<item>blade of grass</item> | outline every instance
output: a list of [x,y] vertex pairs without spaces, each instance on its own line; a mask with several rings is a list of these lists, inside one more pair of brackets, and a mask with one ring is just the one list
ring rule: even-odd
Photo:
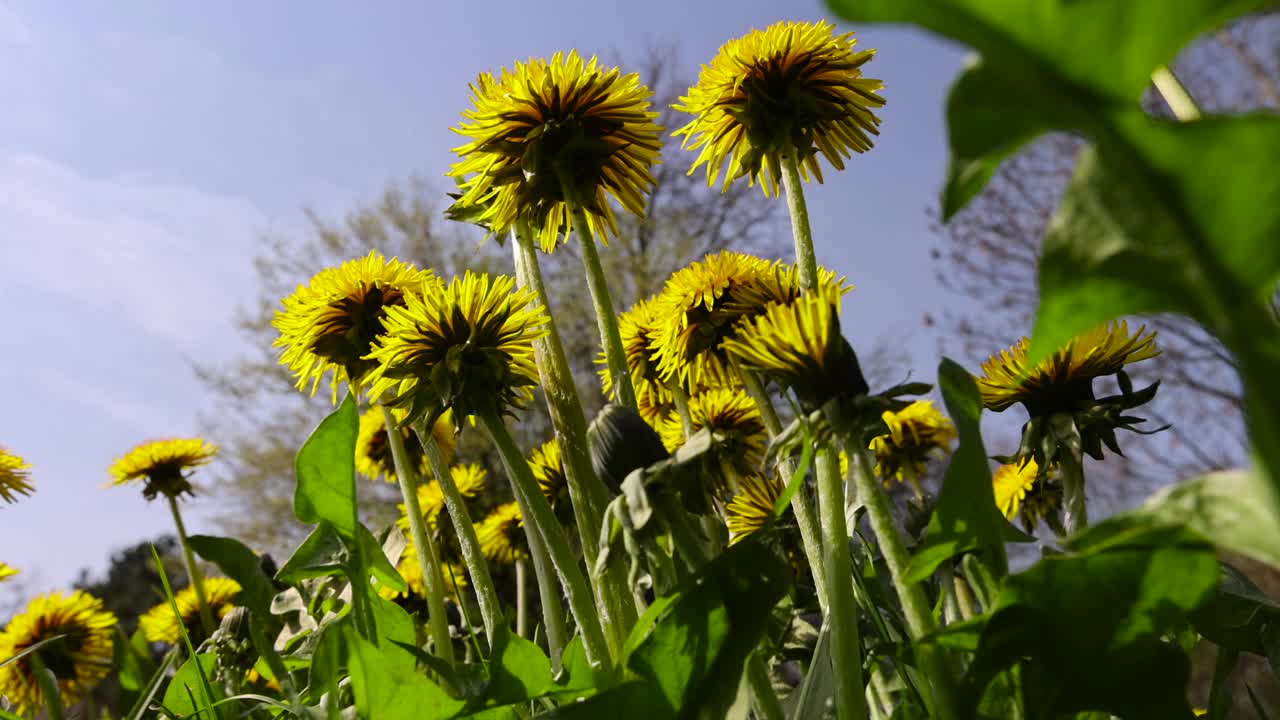
[[[201,714],[207,709],[211,717],[218,718],[224,717],[220,710],[213,707],[214,691],[197,658],[197,653],[183,622],[177,623],[182,641],[188,652],[188,656],[195,664],[203,692],[200,704],[192,703],[201,707]],[[156,569],[161,581],[165,598],[176,618],[181,618],[169,581],[159,554],[154,545],[150,546]]]
[[148,682],[147,686],[141,694],[138,700],[125,717],[125,720],[143,720],[143,713],[147,710],[157,694],[162,682],[177,656],[177,648],[173,647],[164,657]]
[[66,637],[64,633],[47,638],[26,648],[21,652],[7,659],[0,663],[0,669],[14,662],[46,645]]
[[64,720],[63,708],[55,677],[48,669],[38,653],[31,655],[31,669],[37,680],[43,699],[48,720]]

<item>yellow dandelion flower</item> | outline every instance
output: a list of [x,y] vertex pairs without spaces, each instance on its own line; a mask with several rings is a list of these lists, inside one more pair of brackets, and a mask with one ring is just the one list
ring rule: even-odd
[[[804,294],[800,285],[798,265],[775,260],[772,264],[763,265],[750,282],[736,288],[722,303],[731,311],[738,312],[745,318],[760,316],[771,303],[792,304]],[[819,265],[818,272],[817,292],[834,301],[838,308],[840,298],[854,288],[845,277],[839,276],[832,270]]]
[[529,459],[529,467],[543,494],[554,508],[559,504],[562,494],[567,494],[568,485],[558,441],[553,438],[534,450]]
[[880,80],[862,77],[862,66],[873,57],[875,50],[853,52],[856,41],[851,32],[833,36],[831,23],[780,22],[725,43],[710,64],[703,66],[697,83],[674,107],[695,117],[674,133],[685,137],[684,147],[701,150],[689,174],[705,164],[709,186],[714,185],[722,169],[725,173],[723,188],[743,174],[753,186],[758,180],[765,195],[778,194],[782,154],[795,153],[803,178],[822,180],[819,153],[838,171],[844,168],[844,158],[870,149],[880,121],[873,111],[885,104],[877,93],[884,86]]
[[1042,519],[1055,517],[1062,507],[1062,489],[1050,482],[1052,471],[1043,473],[1034,459],[1028,458],[1024,461],[1001,465],[993,474],[993,490],[997,507],[1011,522],[1021,511],[1023,527],[1031,533]]
[[184,493],[192,493],[192,488],[187,478],[186,471],[207,464],[217,452],[217,447],[199,438],[175,438],[144,442],[113,462],[109,470],[114,485],[120,485],[141,479],[145,482],[143,492],[146,499],[153,499],[158,493],[175,498]]
[[[758,471],[769,439],[757,406],[747,393],[740,389],[715,388],[692,396],[689,401],[689,411],[694,433],[706,428],[718,436],[712,459],[721,466],[727,465],[740,475],[746,475]],[[685,441],[681,421],[678,415],[671,415],[658,430],[665,447],[672,453]],[[719,492],[725,490],[727,486],[719,485],[713,490]],[[720,473],[713,473],[713,477],[718,477]]]
[[[181,637],[181,627],[185,629],[196,645],[203,636],[199,612],[199,605],[194,586],[189,585],[176,593],[173,598],[179,612],[176,616],[167,600],[156,605],[139,617],[139,628],[148,642],[177,644]],[[242,587],[236,581],[225,577],[210,577],[204,579],[203,585],[207,602],[216,621],[220,621],[235,606],[233,600]]]
[[[455,465],[450,468],[450,476],[464,500],[474,499],[484,491],[487,471],[479,465],[473,463],[465,465]],[[433,480],[417,486],[417,494],[419,506],[429,527],[436,528],[441,511],[445,508],[443,491],[437,481]],[[410,530],[406,507],[403,503],[396,505],[401,513],[396,525],[406,532]]]
[[616,200],[624,209],[642,218],[645,213],[645,197],[655,184],[650,168],[659,161],[661,128],[653,123],[658,113],[649,111],[651,93],[634,74],[623,75],[617,68],[602,67],[594,57],[586,61],[573,51],[554,54],[550,60],[530,59],[498,74],[482,73],[472,85],[472,107],[455,130],[469,141],[453,150],[461,158],[447,174],[460,180],[462,193],[457,206],[478,208],[474,219],[499,234],[508,232],[517,219],[529,220],[544,251],[551,252],[571,222],[562,181],[570,182],[574,200],[585,212],[592,237],[604,243],[619,231],[609,200]]
[[430,270],[420,270],[395,258],[387,260],[376,250],[367,255],[321,271],[283,300],[283,310],[277,312],[271,324],[280,332],[272,347],[284,347],[279,362],[297,377],[297,389],[304,390],[311,381],[311,395],[315,394],[323,377],[331,371],[331,400],[336,403],[340,385],[352,384],[358,390],[375,363],[366,358],[376,338],[383,333],[387,309],[403,305],[405,295],[439,283]]
[[0,562],[0,582],[18,574],[19,570],[3,562]]
[[1160,353],[1155,344],[1155,332],[1146,333],[1144,325],[1130,336],[1125,320],[1100,326],[1074,338],[1065,346],[1033,367],[1027,364],[1028,338],[1024,337],[1008,350],[992,356],[982,366],[983,376],[976,379],[985,407],[997,411],[1002,411],[1021,401],[1033,417],[1077,409],[1079,402],[1093,400],[1092,383],[1094,378],[1118,373],[1127,364],[1155,357]]
[[476,530],[482,553],[487,560],[503,564],[512,564],[517,560],[528,559],[526,539],[524,534],[521,511],[515,501],[496,506],[476,527]]
[[725,505],[725,514],[730,535],[729,544],[733,545],[748,535],[761,529],[771,514],[774,505],[784,490],[784,485],[775,479],[756,474],[743,477],[739,483],[739,492]]
[[877,461],[876,472],[886,482],[891,479],[916,484],[930,458],[945,453],[957,435],[953,423],[927,400],[918,400],[897,411],[885,411],[881,417],[888,429],[888,433],[874,437],[867,446],[874,452]]
[[[356,468],[360,474],[375,480],[381,478],[389,483],[396,483],[396,471],[385,426],[384,415],[381,408],[376,406],[368,409],[360,416],[355,458]],[[455,447],[455,434],[451,418],[447,412],[436,420],[432,427],[432,436],[448,462],[452,460]],[[429,475],[429,468],[424,453],[414,430],[404,425],[400,430],[410,462],[417,468],[420,474]],[[392,410],[398,421],[403,421],[404,411]]]
[[[618,316],[618,326],[629,371],[640,407],[656,408],[671,405],[673,399],[659,371],[653,349],[656,344],[661,324],[656,298],[646,298],[639,301],[629,309]],[[613,385],[605,354],[601,352],[595,362],[602,367],[599,371],[605,396],[612,397]]]
[[[105,609],[102,600],[81,591],[67,593],[55,592],[33,598],[23,612],[13,617],[0,635],[0,658],[9,659],[38,643],[59,636],[63,636],[35,651],[46,668],[54,674],[59,694],[64,705],[69,707],[90,692],[111,672],[113,665],[113,628],[117,622],[116,616]],[[33,655],[29,654],[0,668],[0,696],[7,698],[13,712],[22,715],[39,710],[46,703],[34,670]]]
[[[413,596],[422,599],[427,598],[424,580],[413,543],[410,540],[395,567],[407,584],[407,592],[397,591],[384,585],[376,587],[378,594],[385,599],[392,600]],[[456,563],[444,561],[440,569],[444,580],[446,594],[457,602],[459,598],[459,591],[469,587],[465,569]]]
[[726,250],[705,258],[675,272],[667,281],[657,299],[653,311],[662,322],[652,348],[659,376],[666,382],[678,382],[689,393],[695,392],[697,388],[736,383],[736,378],[721,347],[722,342],[735,335],[737,322],[744,317],[743,305],[733,302],[735,295],[754,283],[771,267],[767,261],[750,255]]
[[454,278],[448,285],[422,295],[408,295],[404,306],[390,307],[386,321],[386,332],[370,356],[380,364],[371,374],[371,395],[376,398],[389,391],[395,390],[394,404],[409,410],[410,420],[429,413],[432,417],[453,408],[455,420],[488,413],[502,414],[532,398],[529,388],[538,383],[532,341],[546,333],[547,311],[534,301],[534,295],[525,289],[516,290],[513,278],[467,272],[463,278]]
[[34,488],[30,483],[29,472],[30,465],[21,458],[0,446],[0,498],[9,503],[15,502],[18,496],[30,495]]
[[838,310],[839,290],[837,284],[824,285],[818,292],[809,293],[788,304],[770,303],[760,316],[744,320],[735,337],[724,341],[724,351],[735,357],[742,367],[775,379],[783,386],[794,390],[802,405],[808,409],[816,408],[835,395],[857,395],[866,393],[868,388],[853,350],[841,336]]

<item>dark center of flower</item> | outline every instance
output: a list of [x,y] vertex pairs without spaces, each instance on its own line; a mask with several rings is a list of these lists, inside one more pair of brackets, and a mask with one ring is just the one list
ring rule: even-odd
[[1040,382],[1029,388],[1023,403],[1031,417],[1046,417],[1060,413],[1073,413],[1091,406],[1095,399],[1092,376],[1083,378],[1056,379],[1046,382]]
[[143,491],[145,497],[149,500],[160,494],[170,497],[178,497],[184,493],[192,494],[192,487],[183,474],[185,464],[179,460],[171,460],[157,463],[148,470],[147,477]]
[[365,359],[376,339],[383,334],[387,307],[404,305],[403,292],[397,288],[374,286],[366,288],[361,298],[349,296],[338,301],[334,306],[335,317],[330,323],[327,331],[316,340],[312,349],[316,354],[345,368],[351,380],[358,380],[376,365],[376,361]]
[[[367,451],[369,458],[376,464],[389,474],[395,475],[394,459],[385,427],[370,438]],[[424,453],[414,431],[403,427],[400,431],[404,440],[404,446],[409,464],[414,468],[421,467]]]
[[84,642],[88,633],[83,627],[49,627],[40,633],[41,637],[65,636],[44,645],[36,651],[44,665],[59,679],[74,679],[76,675],[76,656]]

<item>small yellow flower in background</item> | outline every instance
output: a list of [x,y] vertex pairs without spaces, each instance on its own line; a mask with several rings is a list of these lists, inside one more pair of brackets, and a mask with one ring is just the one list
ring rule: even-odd
[[113,462],[109,470],[114,485],[121,485],[140,479],[145,481],[143,492],[148,501],[158,494],[176,498],[183,493],[192,493],[192,487],[187,478],[186,471],[207,464],[217,452],[217,447],[199,438],[176,438],[144,442]]
[[1053,519],[1062,507],[1062,489],[1049,484],[1052,471],[1041,474],[1041,468],[1034,459],[1027,458],[1025,462],[1015,462],[998,467],[993,474],[993,490],[997,507],[1011,522],[1021,511],[1023,527],[1031,533],[1043,518]]
[[314,396],[323,377],[331,371],[331,400],[336,403],[340,385],[350,384],[358,390],[375,363],[366,358],[376,338],[383,333],[387,308],[404,305],[405,294],[423,292],[423,285],[439,285],[430,270],[420,270],[395,258],[387,260],[376,250],[367,255],[321,271],[282,300],[283,310],[277,312],[271,324],[281,333],[272,346],[284,348],[279,361],[297,376],[297,388],[304,391],[309,381]]
[[371,398],[394,390],[393,405],[408,411],[411,422],[424,415],[433,418],[452,408],[456,422],[470,416],[488,413],[503,414],[529,400],[538,381],[532,342],[547,332],[547,310],[535,302],[532,292],[515,289],[514,279],[503,275],[493,277],[468,271],[464,276],[423,295],[409,294],[405,305],[389,308],[385,333],[369,357],[380,363],[370,376]]
[[930,457],[944,455],[957,435],[954,424],[927,400],[917,400],[898,411],[885,411],[881,417],[890,432],[873,438],[869,445],[877,460],[875,471],[886,482],[892,479],[910,483],[920,493],[918,482]]
[[[768,438],[758,407],[745,390],[721,388],[707,390],[691,397],[688,401],[693,433],[706,428],[719,436],[713,456],[720,466],[729,465],[738,475],[747,475],[756,472],[763,460]],[[659,429],[659,434],[668,451],[673,452],[685,442],[681,421],[678,415],[671,415]],[[728,489],[726,485],[713,488],[717,493]]]
[[754,473],[739,480],[739,492],[725,505],[725,513],[730,536],[729,544],[733,545],[748,535],[762,528],[784,488],[782,483],[773,478]]
[[482,553],[487,560],[503,564],[510,564],[529,557],[522,522],[522,516],[517,503],[513,501],[497,506],[476,526],[476,530]]
[[725,43],[710,63],[703,66],[697,83],[674,107],[695,117],[673,134],[687,136],[683,146],[701,151],[689,174],[705,164],[709,186],[714,185],[722,169],[725,173],[723,187],[744,174],[752,185],[759,181],[764,194],[778,194],[782,154],[795,152],[805,181],[810,175],[822,181],[819,153],[837,170],[844,169],[844,158],[870,149],[880,121],[873,111],[885,104],[877,93],[884,86],[880,80],[862,77],[862,66],[873,57],[875,50],[854,52],[855,40],[851,31],[834,37],[831,23],[780,22]]
[[992,356],[982,364],[983,375],[976,379],[985,407],[1000,412],[1019,402],[1023,403],[1033,417],[1078,409],[1079,402],[1093,400],[1092,382],[1095,378],[1117,373],[1127,364],[1155,357],[1160,353],[1155,344],[1155,332],[1146,333],[1144,325],[1131,335],[1125,321],[1100,326],[1076,337],[1065,346],[1033,367],[1026,362],[1030,339],[1024,337],[1008,350]]
[[[64,706],[69,707],[90,692],[111,672],[113,665],[113,628],[117,622],[115,615],[105,609],[102,600],[81,591],[67,593],[53,592],[32,599],[24,611],[13,617],[0,635],[0,658],[7,660],[42,641],[63,636],[36,651],[45,667],[53,673]],[[44,707],[45,700],[35,673],[32,655],[27,655],[0,668],[0,696],[8,699],[15,713],[22,715]]]
[[554,54],[550,61],[534,58],[497,74],[482,73],[472,85],[472,109],[463,112],[464,121],[454,130],[470,140],[453,150],[461,158],[447,174],[460,180],[462,195],[457,205],[480,209],[473,219],[497,234],[506,234],[518,218],[529,221],[543,250],[550,253],[572,222],[561,181],[564,172],[586,216],[593,238],[604,243],[619,232],[609,199],[641,218],[645,215],[645,197],[655,184],[650,169],[659,161],[661,128],[653,123],[658,114],[649,110],[651,93],[634,74],[623,75],[618,69],[600,66],[594,57],[586,61],[574,51]]
[[[181,637],[181,628],[184,626],[196,645],[203,634],[200,621],[198,600],[193,586],[187,586],[173,595],[178,612],[176,616],[167,600],[156,605],[139,617],[139,628],[148,642],[177,644]],[[220,621],[234,607],[233,598],[242,588],[236,581],[225,577],[210,577],[204,579],[203,585],[209,607],[216,621]]]
[[[618,317],[618,325],[628,368],[632,380],[642,417],[652,422],[668,408],[672,406],[673,397],[663,381],[653,349],[656,344],[662,323],[657,310],[657,298],[642,299]],[[613,384],[605,355],[602,351],[596,361],[602,367],[599,371],[605,396],[612,397]]]
[[20,457],[13,454],[4,448],[0,446],[0,498],[9,503],[15,502],[18,496],[25,496],[30,494],[34,489],[30,482],[29,471],[30,465]]
[[[420,564],[417,560],[416,550],[411,540],[404,550],[395,567],[405,581],[408,588],[408,592],[400,592],[385,586],[378,586],[377,591],[380,596],[391,601],[409,596],[426,599],[426,590]],[[458,602],[459,590],[467,588],[468,582],[464,567],[444,560],[441,564],[441,571],[444,581],[446,594]]]
[[[368,409],[360,417],[355,460],[357,472],[374,480],[381,478],[390,484],[397,481],[395,467],[387,434],[382,409],[376,406]],[[451,418],[447,412],[436,420],[432,427],[432,436],[441,450],[446,462],[452,462],[455,446],[455,435]],[[400,429],[410,461],[422,476],[429,475],[429,468],[423,451],[414,431],[406,426]],[[392,415],[403,421],[404,411],[395,410]]]
[[[468,500],[478,496],[485,490],[486,469],[475,463],[464,465],[455,465],[450,468],[450,475],[463,499]],[[433,480],[417,486],[417,495],[420,508],[429,527],[436,528],[441,511],[445,508],[444,495],[438,481]],[[405,504],[397,504],[400,514],[397,525],[407,533],[410,529]]]
[[3,562],[0,562],[0,582],[18,574],[19,570]]
[[558,441],[553,438],[532,451],[529,461],[529,467],[541,491],[553,508],[558,507],[562,493],[567,493],[568,486]]
[[690,394],[700,387],[737,384],[737,380],[720,345],[737,331],[735,326],[747,309],[733,301],[735,295],[756,282],[770,266],[766,260],[746,254],[725,250],[676,271],[666,282],[653,307],[653,312],[661,323],[652,348],[659,375],[664,382],[677,382]]

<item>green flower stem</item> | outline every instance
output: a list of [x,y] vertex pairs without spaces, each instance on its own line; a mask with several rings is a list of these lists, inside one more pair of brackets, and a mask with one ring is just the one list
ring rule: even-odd
[[818,271],[809,218],[796,153],[792,150],[779,154],[783,173],[782,181],[787,200],[793,235],[796,261],[801,289],[807,291],[818,286]]
[[1063,510],[1062,517],[1063,529],[1067,535],[1072,535],[1088,526],[1087,506],[1083,465],[1083,452],[1077,436],[1076,442],[1062,442],[1059,463],[1063,485]]
[[[567,485],[583,552],[591,565],[598,556],[602,523],[609,501],[609,493],[592,466],[585,415],[554,319],[549,318],[547,334],[534,341],[535,357],[544,394],[562,456]],[[626,579],[625,557],[619,556],[610,560],[603,575],[591,577],[600,614],[612,655],[617,655],[638,618],[635,602]],[[542,305],[550,308],[533,239],[524,221],[519,221],[512,238],[519,284],[533,291]]]
[[[540,537],[560,579],[583,640],[583,645],[588,661],[603,672],[608,672],[613,663],[590,588],[548,501],[542,493],[522,453],[497,413],[489,412],[480,416],[481,421],[501,455],[511,481],[516,500],[520,507],[525,527]],[[540,568],[535,560],[535,572],[548,576],[548,568]],[[543,601],[544,606],[557,604],[544,594]]]
[[547,548],[545,537],[536,524],[525,520],[523,524],[542,608],[544,628],[547,636],[547,645],[553,675],[558,675],[561,669],[563,651],[569,640],[566,617],[561,602],[561,590],[555,574],[555,569]]
[[521,557],[515,561],[516,579],[516,635],[527,638],[527,589],[526,566],[525,562]]
[[616,402],[620,405],[634,410],[638,409],[636,397],[629,371],[606,277],[593,237],[589,229],[585,212],[566,173],[561,173],[561,184],[566,200],[570,208],[574,232],[577,238],[590,294],[592,299],[601,340],[613,384]]
[[1167,65],[1161,65],[1152,74],[1153,84],[1166,103],[1179,121],[1186,122],[1199,119],[1201,114],[1198,106],[1185,87]]
[[822,566],[826,568],[829,603],[825,616],[831,624],[831,661],[836,671],[835,675],[836,689],[835,703],[839,720],[865,720],[866,712],[862,672],[862,654],[852,576],[852,565],[849,553],[849,536],[846,525],[843,483],[835,450],[827,443],[817,450],[815,462],[821,518],[822,548],[827,552]]
[[[850,471],[855,485],[858,498],[866,507],[869,520],[887,564],[905,616],[912,639],[916,641],[937,629],[921,585],[907,582],[905,576],[910,558],[893,519],[889,501],[880,483],[871,470],[864,450],[853,443],[847,443],[846,448],[850,456]],[[934,715],[945,720],[952,720],[956,715],[954,679],[943,655],[934,647],[917,644],[915,649],[922,669],[928,677],[934,690]]]
[[444,598],[444,581],[440,571],[440,562],[433,538],[427,531],[417,495],[418,478],[417,469],[409,462],[402,435],[389,408],[383,405],[382,409],[388,442],[392,453],[395,468],[410,527],[410,534],[423,577],[427,600],[430,628],[436,655],[449,663],[453,662],[454,656]]
[[210,637],[216,628],[211,610],[208,603],[203,580],[203,576],[199,569],[189,542],[188,535],[175,497],[167,495],[167,499],[182,550],[189,579],[197,600],[199,616],[206,637]]
[[[825,614],[829,608],[829,595],[817,514],[806,490],[803,486],[793,497],[792,502],[801,536],[804,552],[810,566],[820,607]],[[775,437],[782,432],[782,424],[763,383],[757,374],[738,367],[748,393],[756,403],[769,436]],[[795,464],[791,458],[785,458],[779,463],[782,476],[789,480],[795,472]]]
[[443,454],[425,422],[415,424],[416,435],[427,459],[429,466],[441,489],[445,506],[456,532],[464,563],[467,567],[471,584],[475,592],[487,638],[491,644],[497,627],[502,623],[501,603],[464,500],[455,483]]
[[29,655],[32,672],[36,676],[43,700],[48,720],[64,720],[64,710],[54,675],[46,666],[37,651]]

